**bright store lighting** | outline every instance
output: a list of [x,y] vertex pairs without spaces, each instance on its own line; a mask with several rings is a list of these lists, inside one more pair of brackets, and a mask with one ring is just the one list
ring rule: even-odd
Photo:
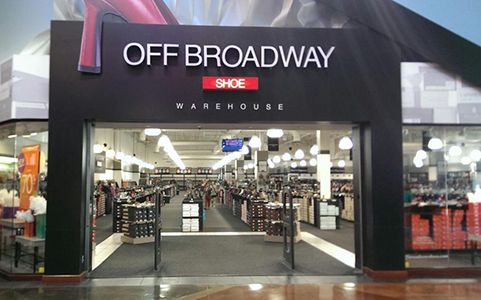
[[243,145],[240,151],[241,154],[246,155],[249,153],[249,148],[245,145]]
[[267,136],[271,138],[278,138],[282,137],[284,133],[282,129],[268,129],[267,132]]
[[470,157],[473,162],[477,162],[481,160],[481,151],[477,149],[470,151]]
[[27,138],[32,136],[29,134],[25,134],[27,135],[22,135],[23,138]]
[[[245,170],[249,169],[248,168],[247,164],[246,166],[245,164],[243,168],[245,169],[243,170]],[[214,170],[215,170],[215,169],[214,168]]]
[[422,160],[427,159],[428,157],[427,153],[425,152],[427,151],[422,150],[418,150],[416,153],[416,157],[417,157]]
[[115,156],[116,159],[118,160],[122,160],[125,156],[126,155],[122,152],[117,152]]
[[305,160],[301,160],[299,163],[300,166],[302,167],[306,167],[307,166],[307,162]]
[[291,156],[290,154],[286,152],[286,154],[285,152],[282,156],[282,160],[285,161],[289,161],[291,160]]
[[413,163],[417,168],[421,168],[423,166],[423,162],[421,158],[422,157],[416,156],[415,156],[413,160]]
[[343,160],[339,160],[337,165],[338,165],[339,168],[344,168],[346,164],[347,163]]
[[462,150],[461,147],[457,146],[458,145],[454,145],[450,147],[448,152],[449,156],[455,157],[456,156],[460,156],[462,154]]
[[18,136],[15,134],[11,134],[13,135],[8,135],[8,138],[15,138]]
[[[235,160],[239,159],[242,155],[242,153],[238,151],[236,152],[232,152],[225,156],[219,161],[214,164],[212,168],[215,170],[219,169],[230,163]],[[244,169],[247,169],[245,164]]]
[[310,154],[313,155],[318,155],[319,151],[319,147],[316,143],[316,145],[313,145],[310,149]]
[[292,162],[290,166],[292,167],[290,168],[297,168],[297,163],[296,162]]
[[109,158],[114,158],[116,153],[113,149],[110,149],[106,151],[106,156]]
[[261,141],[259,137],[254,135],[255,136],[252,136],[250,140],[248,145],[252,148],[260,148],[261,146]]
[[301,149],[297,149],[294,155],[294,156],[296,159],[300,159],[304,158],[304,151]]
[[254,168],[254,164],[253,163],[249,163],[248,166],[249,169],[253,169]]
[[271,159],[269,159],[268,158],[267,163],[269,167],[270,169],[271,167],[271,169],[275,167],[275,165]]
[[339,142],[339,149],[344,150],[348,150],[352,149],[353,145],[352,141],[348,136],[343,136]]
[[273,157],[272,160],[275,164],[277,164],[281,162],[281,157],[277,155]]
[[429,140],[428,144],[428,148],[432,150],[438,150],[442,148],[443,147],[443,143],[442,140],[436,137],[433,137]]
[[13,157],[4,156],[0,156],[0,163],[3,163],[8,164],[17,162],[17,159]]
[[460,160],[463,165],[469,165],[471,162],[471,158],[467,156],[463,157],[462,156],[461,160]]
[[144,131],[145,135],[150,136],[159,136],[161,133],[161,129],[157,128],[146,128]]
[[31,136],[35,136],[39,133],[36,132],[33,132],[29,135]]
[[166,152],[170,159],[182,170],[186,169],[185,165],[176,151],[173,146],[169,138],[164,134],[159,138],[158,142],[158,146],[163,148],[164,152]]
[[311,158],[309,161],[309,165],[312,166],[316,166],[317,164],[317,160],[315,158]]
[[261,284],[250,284],[248,285],[250,290],[254,291],[258,291],[262,289],[263,287],[263,285]]
[[93,147],[93,152],[97,154],[101,153],[103,150],[103,145],[98,144],[94,144]]

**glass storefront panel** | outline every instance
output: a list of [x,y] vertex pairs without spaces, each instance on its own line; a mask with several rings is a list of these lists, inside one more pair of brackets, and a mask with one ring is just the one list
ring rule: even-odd
[[1,228],[0,245],[0,270],[9,273],[42,273],[44,269],[44,257],[46,226],[46,198],[48,139],[48,122],[18,122],[0,126],[0,224]]
[[403,131],[404,197],[405,208],[406,256],[406,266],[412,268],[467,267],[475,267],[481,265],[481,261],[474,254],[473,249],[481,240],[481,192],[480,188],[481,156],[481,127],[447,126],[404,126]]

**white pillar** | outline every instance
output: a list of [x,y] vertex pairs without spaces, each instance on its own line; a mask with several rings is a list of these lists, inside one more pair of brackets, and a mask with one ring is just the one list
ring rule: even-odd
[[317,140],[317,144],[320,150],[317,156],[317,179],[320,183],[320,197],[326,199],[331,199],[331,175],[330,170],[331,156],[329,150],[329,137],[326,131],[322,132],[318,129],[316,133]]

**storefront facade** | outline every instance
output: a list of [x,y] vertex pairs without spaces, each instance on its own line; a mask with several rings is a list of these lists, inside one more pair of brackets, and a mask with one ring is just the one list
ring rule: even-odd
[[[104,23],[95,73],[78,72],[82,33],[82,22],[53,22],[51,32],[50,91],[48,136],[48,165],[49,169],[47,231],[45,246],[45,276],[66,275],[79,276],[90,270],[90,204],[92,173],[92,133],[95,123],[211,124],[216,123],[240,124],[251,123],[353,123],[354,158],[360,163],[355,170],[355,197],[359,205],[356,211],[356,267],[371,275],[407,276],[407,268],[417,266],[409,256],[420,249],[413,246],[412,217],[403,204],[407,179],[425,172],[435,187],[447,183],[438,179],[448,176],[448,172],[471,172],[475,175],[469,184],[476,184],[479,163],[474,156],[464,169],[460,166],[462,157],[450,162],[441,158],[442,154],[449,155],[448,146],[467,144],[465,151],[479,150],[479,145],[468,138],[452,142],[450,132],[469,126],[476,130],[480,123],[477,113],[478,88],[474,88],[473,105],[465,111],[462,103],[453,113],[437,101],[422,100],[428,93],[417,95],[417,80],[412,68],[424,74],[432,65],[422,67],[423,63],[436,63],[449,72],[463,77],[464,86],[481,84],[473,65],[479,64],[479,60],[473,61],[465,57],[479,57],[479,48],[428,22],[393,5],[367,1],[362,9],[356,4],[340,1],[333,6],[351,19],[356,28],[328,29],[154,25]],[[443,150],[430,152],[424,132],[443,139]],[[410,152],[424,146],[428,153],[420,168],[418,158]],[[437,245],[425,250],[443,251],[450,255],[446,245]],[[382,16],[373,15],[375,5],[381,5],[386,13]],[[395,29],[408,26],[404,35]],[[420,63],[421,67],[405,67],[410,63]],[[422,41],[427,35],[431,40],[428,46]],[[452,90],[448,79],[444,90]],[[460,78],[455,85],[463,86]],[[403,18],[388,18],[400,14]],[[431,86],[439,85],[435,78]],[[93,69],[79,68],[85,72]]]

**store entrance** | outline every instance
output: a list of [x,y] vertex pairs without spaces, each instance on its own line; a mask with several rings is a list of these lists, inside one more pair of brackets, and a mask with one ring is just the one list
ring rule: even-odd
[[[352,124],[229,124],[207,124],[199,125],[99,123],[92,129],[91,165],[92,169],[91,228],[90,235],[92,248],[90,277],[170,276],[219,276],[320,275],[352,275],[363,263],[359,260],[360,238],[360,222],[355,218],[359,214],[360,199],[355,180],[359,180],[360,167],[358,151],[361,145]],[[283,226],[284,217],[282,199],[287,191],[293,198],[295,270],[283,263]],[[154,269],[155,195],[161,195],[161,262],[159,271]]]

